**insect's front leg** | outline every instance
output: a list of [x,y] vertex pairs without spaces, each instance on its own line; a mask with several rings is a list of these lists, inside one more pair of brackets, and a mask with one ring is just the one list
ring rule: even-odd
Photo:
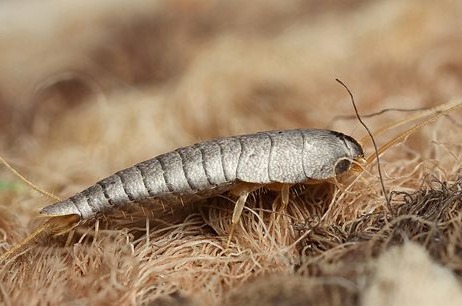
[[284,211],[286,209],[289,202],[289,194],[290,188],[293,184],[279,183],[273,183],[265,186],[268,189],[272,191],[278,192],[280,193],[280,197],[281,205],[280,211]]

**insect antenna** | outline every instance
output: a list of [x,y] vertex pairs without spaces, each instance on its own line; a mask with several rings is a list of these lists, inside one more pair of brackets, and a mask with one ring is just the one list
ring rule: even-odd
[[[462,100],[456,100],[444,104],[439,106],[432,109],[433,114],[428,118],[409,129],[399,134],[394,137],[389,141],[379,148],[378,153],[380,155],[389,148],[394,145],[403,140],[414,133],[421,128],[439,119],[439,118],[456,109],[462,105]],[[375,156],[370,156],[366,159],[368,164],[374,160]],[[409,120],[405,122],[406,124]],[[392,125],[395,126],[395,124]]]
[[[385,113],[394,112],[417,112],[426,111],[430,109],[431,108],[427,108],[423,107],[421,108],[389,108],[383,109],[379,111],[367,114],[363,114],[362,113],[361,118],[371,118]],[[328,125],[329,128],[332,127],[335,122],[341,120],[350,120],[357,119],[356,113],[355,115],[337,115],[333,117],[330,121]]]
[[394,213],[391,207],[390,200],[387,194],[381,170],[381,168],[379,156],[379,151],[377,145],[373,136],[371,132],[367,126],[363,121],[360,116],[355,102],[354,97],[350,90],[341,80],[337,79],[334,79],[345,88],[349,95],[357,117],[359,121],[364,127],[369,135],[374,147],[375,155],[377,159],[377,167],[381,185],[382,191],[385,198],[386,204],[388,209],[390,213]]
[[[428,121],[435,116],[439,117],[446,114],[460,106],[462,102],[461,100],[455,100],[437,106],[432,108],[424,109],[416,114],[394,122],[385,126],[381,127],[373,132],[375,136],[381,135],[387,132],[392,129],[402,126],[408,123],[427,117],[431,118],[423,121],[426,122],[421,127],[425,126],[425,125],[434,121]],[[359,141],[361,144],[365,144],[369,138],[365,137]]]
[[[393,129],[404,125],[411,122],[419,120],[424,118],[433,116],[438,113],[443,113],[443,115],[447,115],[450,111],[458,107],[462,102],[462,101],[458,100],[454,100],[434,107],[428,108],[415,108],[411,109],[395,108],[389,108],[376,112],[364,115],[361,115],[361,118],[367,118],[372,117],[383,114],[387,112],[395,111],[400,112],[418,112],[414,115],[412,115],[381,127],[377,129],[373,133],[376,137],[385,133]],[[335,116],[331,121],[328,126],[331,126],[334,121],[339,120],[344,120],[357,119],[357,114],[353,115],[343,115]],[[368,134],[359,141],[362,145],[366,145],[370,138]],[[460,127],[460,124],[450,117],[447,118],[456,125]]]

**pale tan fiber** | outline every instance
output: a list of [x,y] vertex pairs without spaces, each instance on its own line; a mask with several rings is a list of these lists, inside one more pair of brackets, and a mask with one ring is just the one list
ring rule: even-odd
[[[119,170],[182,146],[214,138],[266,130],[306,128],[334,129],[360,140],[365,134],[357,120],[338,120],[328,126],[334,116],[354,114],[347,94],[334,80],[338,78],[347,83],[354,95],[361,115],[389,108],[433,107],[462,97],[462,1],[298,1],[207,1],[48,1],[2,1],[0,12],[0,155],[31,182],[64,199]],[[13,305],[222,305],[295,305],[301,303],[319,305],[386,305],[389,299],[408,306],[422,298],[444,306],[455,302],[461,284],[462,213],[461,192],[462,145],[461,110],[456,110],[414,133],[381,155],[385,188],[392,192],[391,204],[395,214],[385,213],[385,204],[375,166],[366,167],[363,172],[338,178],[338,186],[326,184],[292,187],[287,208],[282,208],[279,192],[261,190],[250,194],[229,248],[225,248],[234,204],[228,194],[189,205],[158,206],[136,206],[112,213],[78,226],[72,236],[44,237],[23,250],[28,252],[0,266],[0,304]],[[45,221],[37,216],[40,208],[54,202],[26,186],[4,166],[0,167],[0,251],[1,255]],[[373,131],[414,114],[404,112],[390,112],[364,120]],[[412,122],[377,136],[379,147],[417,123]],[[370,144],[363,146],[367,157],[373,153]],[[416,269],[405,269],[411,263]]]
[[376,263],[377,268],[372,277],[371,285],[365,290],[361,305],[436,305],[444,301],[445,305],[462,305],[462,287],[450,270],[444,268],[432,261],[430,257],[423,248],[413,242],[409,242],[400,247],[394,247],[387,251],[379,257]]

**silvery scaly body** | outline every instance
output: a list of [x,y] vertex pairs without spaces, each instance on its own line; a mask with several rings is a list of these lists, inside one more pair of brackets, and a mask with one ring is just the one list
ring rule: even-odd
[[230,190],[240,183],[257,184],[262,187],[269,184],[280,183],[289,185],[306,182],[310,180],[326,180],[350,169],[352,161],[363,157],[363,150],[356,140],[349,136],[335,131],[316,129],[291,130],[273,131],[215,139],[174,150],[120,171],[98,182],[94,185],[67,199],[45,207],[41,210],[42,214],[50,216],[78,215],[82,221],[91,218],[100,213],[135,202],[145,202],[149,200],[158,200],[163,202],[182,201],[217,195]]

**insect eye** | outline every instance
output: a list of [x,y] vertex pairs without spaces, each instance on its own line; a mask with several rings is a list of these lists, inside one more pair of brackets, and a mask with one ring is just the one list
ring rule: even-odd
[[340,174],[347,171],[350,168],[351,164],[350,160],[344,159],[337,161],[336,165],[335,166],[335,171],[336,175]]

